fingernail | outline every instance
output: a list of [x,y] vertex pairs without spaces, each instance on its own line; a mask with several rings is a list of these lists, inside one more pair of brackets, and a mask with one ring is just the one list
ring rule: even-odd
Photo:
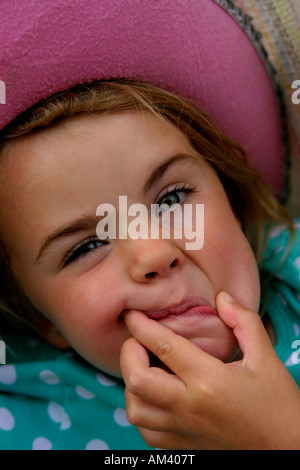
[[235,301],[231,295],[226,292],[223,292],[223,298],[226,302],[230,303],[234,303]]

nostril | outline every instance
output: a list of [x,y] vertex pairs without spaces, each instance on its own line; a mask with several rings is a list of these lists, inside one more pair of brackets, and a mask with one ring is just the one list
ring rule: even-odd
[[157,273],[155,272],[150,272],[146,274],[145,277],[150,278],[154,278],[155,277]]
[[[151,279],[157,276],[160,272],[160,271],[158,272],[147,272],[149,273],[145,274],[145,277]],[[178,259],[175,258],[170,265],[169,268],[173,268],[177,266],[178,262]],[[163,275],[163,272],[162,273]]]

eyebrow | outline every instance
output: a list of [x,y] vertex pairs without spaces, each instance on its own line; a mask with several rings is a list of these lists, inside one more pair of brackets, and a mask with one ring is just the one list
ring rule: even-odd
[[[36,265],[45,253],[49,246],[58,240],[70,235],[83,231],[86,231],[93,228],[96,230],[97,223],[99,222],[99,216],[84,215],[81,217],[71,222],[66,226],[56,230],[48,236],[46,238],[42,243],[35,261]],[[152,172],[146,182],[143,188],[143,193],[146,194],[153,186],[166,172],[170,167],[178,163],[199,164],[199,157],[193,155],[182,153],[178,153],[170,158]]]
[[96,230],[96,226],[99,221],[99,217],[97,216],[84,215],[81,217],[71,222],[66,226],[58,229],[52,233],[48,236],[46,238],[42,243],[35,262],[37,264],[49,246],[56,241],[69,235],[70,235],[93,228]]
[[149,177],[146,182],[143,189],[144,196],[153,186],[159,179],[161,179],[168,169],[172,166],[178,163],[197,164],[199,165],[199,156],[193,155],[191,154],[179,153],[171,157],[165,162],[154,170]]

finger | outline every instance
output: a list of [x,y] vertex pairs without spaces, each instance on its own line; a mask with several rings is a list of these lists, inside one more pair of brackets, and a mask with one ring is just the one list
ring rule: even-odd
[[123,377],[132,369],[137,370],[141,368],[150,368],[150,360],[147,351],[143,345],[137,340],[133,336],[123,343],[121,350],[120,357],[120,364]]
[[122,346],[120,359],[122,375],[128,390],[133,394],[148,402],[166,409],[177,403],[178,397],[185,392],[185,385],[177,376],[169,373],[162,369],[155,367],[150,367],[149,357],[145,348],[134,338],[129,338]]
[[148,402],[133,394],[126,388],[125,392],[126,412],[129,423],[138,427],[142,427],[148,429],[160,431],[174,431],[175,425],[173,413],[164,408]]
[[225,324],[232,328],[244,356],[243,358],[243,362],[249,365],[257,365],[262,363],[266,363],[266,354],[276,354],[263,324],[259,315],[240,304],[225,292],[222,292],[217,295],[216,301],[218,314]]
[[211,356],[202,350],[197,346],[188,340],[178,335],[168,328],[156,321],[148,318],[144,313],[138,311],[130,310],[124,315],[124,320],[128,328],[134,337],[163,362],[172,371],[186,383],[196,372],[209,373],[211,369],[222,362]]
[[166,432],[149,430],[144,428],[139,427],[138,430],[145,441],[149,446],[158,449],[181,449],[192,449],[192,450],[204,448],[206,447],[201,447],[201,443],[200,439],[197,448],[188,436],[186,437],[182,435],[175,432]]

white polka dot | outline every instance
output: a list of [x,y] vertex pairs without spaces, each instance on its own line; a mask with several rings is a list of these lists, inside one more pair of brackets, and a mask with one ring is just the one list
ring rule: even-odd
[[81,386],[76,386],[75,391],[76,389],[76,392],[81,398],[89,400],[95,398],[95,394],[94,394],[88,390]]
[[294,261],[294,263],[299,270],[300,270],[300,257],[297,257]]
[[0,383],[7,385],[11,385],[12,384],[16,381],[17,377],[16,370],[14,366],[12,365],[1,365],[0,370]]
[[291,367],[295,365],[295,362],[293,358],[293,354],[286,360],[285,365],[287,367]]
[[68,415],[65,411],[63,407],[54,402],[50,402],[48,408],[48,413],[51,420],[57,423],[61,423],[60,430],[64,430],[68,429],[71,425],[71,423],[70,419]]
[[40,380],[49,385],[54,385],[60,383],[60,381],[56,374],[53,372],[49,370],[43,370],[39,375]]
[[131,425],[128,421],[126,416],[126,412],[125,410],[121,408],[117,408],[114,413],[114,419],[116,423],[120,426],[125,427],[131,426]]
[[93,439],[87,443],[85,450],[108,450],[109,448],[109,447],[106,442],[103,441],[99,439]]
[[296,224],[294,225],[296,230],[298,230],[299,229],[300,231],[300,222],[296,222],[298,223],[294,223]]
[[51,450],[51,449],[53,445],[47,438],[41,437],[37,437],[33,442],[32,449],[35,450]]
[[0,429],[5,431],[9,431],[13,429],[15,425],[15,420],[11,412],[6,408],[2,407],[1,409],[0,407]]
[[282,225],[278,225],[272,229],[270,233],[270,237],[273,238],[277,237],[286,227]]
[[97,373],[96,376],[97,381],[102,385],[105,386],[112,386],[116,385],[116,382],[105,375],[100,373]]
[[295,335],[297,337],[299,336],[300,332],[300,326],[297,324],[293,324]]

